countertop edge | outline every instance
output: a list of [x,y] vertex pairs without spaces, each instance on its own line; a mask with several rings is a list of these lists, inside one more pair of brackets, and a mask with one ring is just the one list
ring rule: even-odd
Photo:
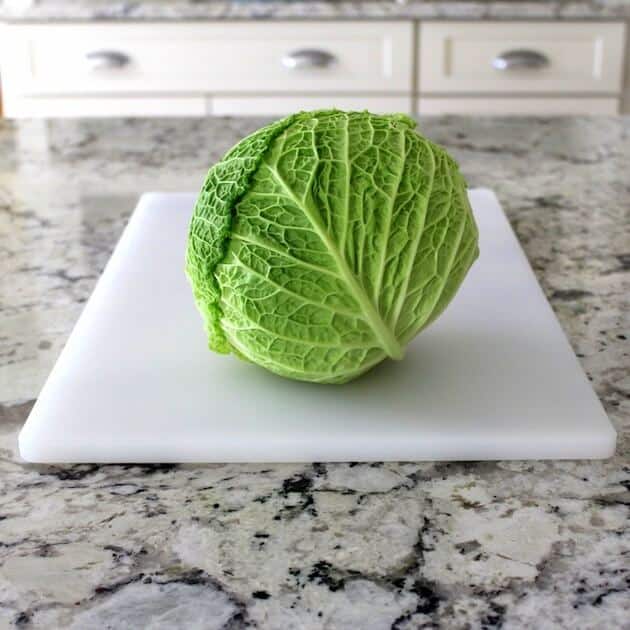
[[199,3],[188,0],[176,0],[169,4],[144,1],[110,4],[99,0],[95,2],[47,2],[19,10],[0,6],[0,21],[7,23],[59,22],[94,22],[111,21],[132,22],[153,21],[166,22],[224,20],[406,20],[412,19],[469,21],[488,20],[519,20],[598,21],[630,19],[630,4],[618,0],[592,1],[555,0],[545,3],[537,2],[477,1],[467,2],[413,1],[406,3],[375,1],[347,1],[335,2],[317,1],[309,2],[257,1],[253,2],[225,1]]

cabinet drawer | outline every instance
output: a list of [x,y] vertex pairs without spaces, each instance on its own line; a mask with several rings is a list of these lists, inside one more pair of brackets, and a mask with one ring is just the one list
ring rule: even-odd
[[164,23],[81,25],[11,25],[6,27],[3,78],[8,89],[32,95],[151,93],[156,94],[221,92],[256,93],[319,92],[334,91],[338,93],[375,92],[410,92],[412,83],[413,27],[412,22],[352,22],[336,23],[312,22],[234,23]]
[[621,23],[540,23],[505,22],[469,23],[438,22],[422,24],[420,33],[419,70],[418,84],[422,93],[618,93],[621,89],[625,26]]

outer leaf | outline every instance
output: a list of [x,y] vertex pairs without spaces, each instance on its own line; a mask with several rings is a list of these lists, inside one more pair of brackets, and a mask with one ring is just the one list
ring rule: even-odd
[[224,258],[229,241],[234,207],[238,200],[247,190],[251,176],[258,167],[269,145],[278,134],[292,122],[292,116],[263,128],[245,138],[228,152],[223,159],[210,169],[198,198],[190,225],[188,245],[186,256],[186,270],[193,288],[196,303],[205,321],[211,349],[223,353],[230,353],[230,348],[220,323],[221,313],[219,306],[220,289],[214,275],[217,264]]
[[402,358],[405,344],[447,306],[477,254],[477,237],[462,178],[446,153],[414,132],[415,122],[406,117],[329,111],[299,114],[267,128],[242,142],[210,172],[191,223],[188,269],[197,301],[207,321],[211,347],[220,351],[232,351],[279,374],[302,380],[342,383],[356,377],[387,357]]

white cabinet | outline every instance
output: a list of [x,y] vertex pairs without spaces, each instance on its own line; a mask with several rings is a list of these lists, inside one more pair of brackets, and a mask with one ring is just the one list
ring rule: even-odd
[[[2,74],[8,115],[34,114],[41,107],[42,111],[62,113],[68,105],[74,116],[82,101],[91,106],[85,110],[102,115],[112,105],[111,114],[123,113],[126,98],[134,115],[141,98],[148,99],[149,111],[167,115],[169,102],[174,103],[173,114],[225,111],[228,103],[233,103],[237,111],[256,113],[279,113],[295,101],[309,104],[308,95],[316,95],[314,103],[334,105],[336,96],[350,105],[386,107],[387,99],[393,99],[392,104],[405,104],[408,112],[412,102],[413,22],[251,22],[106,24],[6,25],[3,35]],[[256,101],[259,97],[261,108],[256,112]],[[95,99],[101,99],[100,109]]]
[[15,96],[5,89],[3,106],[5,115],[9,117],[25,118],[102,117],[168,117],[175,116],[201,117],[209,114],[207,100],[202,96],[117,96],[103,95],[95,96],[75,95],[69,96],[57,95],[41,97]]
[[218,96],[208,99],[208,113],[216,115],[273,115],[303,110],[308,110],[334,108],[349,110],[368,110],[375,113],[412,112],[414,107],[411,95],[392,96],[384,95],[380,96],[346,95],[310,95],[288,96],[276,95],[278,96]]
[[586,23],[457,22],[430,22],[421,25],[417,61],[417,83],[419,87],[418,113],[528,114],[615,114],[618,110],[621,91],[625,45],[625,24],[593,22]]
[[625,44],[625,23],[619,22],[426,22],[372,21],[171,22],[50,24],[10,24],[0,27],[0,56],[5,112],[8,116],[132,116],[279,115],[295,110],[331,107],[424,113],[501,114],[615,113],[620,105]]
[[443,97],[427,96],[418,98],[416,108],[418,113],[427,115],[440,114],[453,114],[483,116],[502,116],[523,115],[542,116],[565,115],[612,115],[618,113],[619,99],[615,97],[524,97],[520,98],[508,97],[485,97],[481,96],[471,97],[464,96],[454,97]]
[[534,93],[543,94],[576,93],[618,94],[621,88],[624,39],[624,25],[619,23],[538,23],[499,22],[467,23],[440,22],[421,25],[418,65],[419,70],[418,79],[421,92],[457,94],[464,93]]

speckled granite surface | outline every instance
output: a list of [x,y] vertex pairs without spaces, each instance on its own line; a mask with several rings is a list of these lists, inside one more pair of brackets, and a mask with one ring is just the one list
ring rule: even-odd
[[0,17],[12,20],[101,20],[105,19],[128,20],[274,19],[389,19],[407,18],[440,19],[603,19],[630,17],[630,2],[625,0],[382,0],[283,1],[279,0],[126,0],[115,2],[108,0],[81,0],[74,2],[67,0],[4,0],[4,4],[0,3]]
[[44,467],[21,464],[16,452],[16,435],[140,194],[147,190],[196,190],[210,162],[262,121],[235,119],[124,121],[32,121],[0,124],[0,627],[50,628],[259,628],[263,629],[568,628],[630,628],[630,438],[630,185],[630,119],[487,120],[436,118],[421,124],[427,134],[453,150],[471,184],[495,188],[558,316],[619,433],[618,455],[609,461],[307,465],[97,466]]

